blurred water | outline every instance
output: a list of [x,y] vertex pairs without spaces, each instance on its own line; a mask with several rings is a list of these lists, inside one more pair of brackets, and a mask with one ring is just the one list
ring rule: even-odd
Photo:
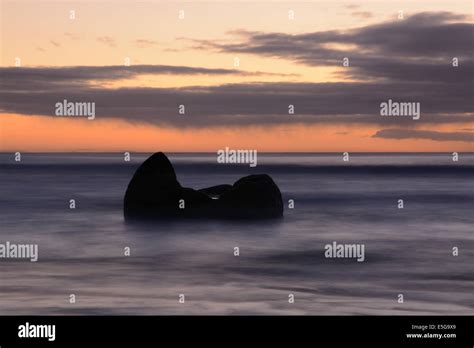
[[[125,224],[122,214],[122,199],[128,183],[135,170],[150,154],[132,154],[132,162],[125,162],[122,154],[23,154],[21,163],[14,162],[13,154],[0,154],[0,243],[37,243],[39,247],[39,262],[0,259],[0,314],[391,314],[474,314],[474,217],[474,154],[460,154],[460,162],[452,162],[450,154],[351,154],[350,162],[343,162],[341,154],[259,154],[257,167],[216,164],[216,154],[171,154],[170,158],[182,185],[197,188],[233,182],[245,174],[269,173],[281,189],[284,200],[295,199],[295,209],[285,209],[285,218],[268,222],[186,221],[147,224]],[[324,258],[324,245],[332,242],[365,244],[366,262]],[[182,293],[186,295],[186,304],[179,304],[177,296]],[[288,293],[294,293],[296,300],[294,304],[288,304]],[[460,247],[459,257],[452,256],[452,246]],[[69,210],[70,198],[76,199],[76,210]],[[397,209],[398,198],[404,199],[405,209]],[[131,257],[123,256],[125,246],[131,247]],[[398,293],[404,293],[405,303],[397,303]],[[70,293],[76,294],[77,303],[68,302]],[[240,257],[233,256],[234,246],[240,247]]]

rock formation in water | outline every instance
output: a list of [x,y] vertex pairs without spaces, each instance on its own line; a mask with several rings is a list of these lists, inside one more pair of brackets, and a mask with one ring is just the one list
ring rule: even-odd
[[165,218],[171,219],[178,218],[212,218],[235,219],[252,219],[275,218],[283,216],[283,204],[280,190],[269,175],[264,174],[247,176],[240,179],[232,185],[224,184],[198,190],[182,187],[178,181],[172,164],[162,152],[158,152],[149,157],[136,171],[128,186],[124,199],[124,214],[126,219],[152,218],[156,219]]

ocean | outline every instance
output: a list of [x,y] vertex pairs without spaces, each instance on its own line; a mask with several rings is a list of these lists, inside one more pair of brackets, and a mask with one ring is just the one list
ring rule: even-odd
[[[255,168],[242,164],[218,164],[215,154],[168,154],[182,185],[196,189],[233,182],[245,175],[263,173],[270,174],[281,190],[285,207],[283,218],[269,221],[226,221],[192,220],[169,222],[125,223],[122,210],[123,196],[134,171],[150,154],[132,153],[130,162],[125,162],[123,153],[22,153],[21,162],[15,162],[13,153],[1,153],[0,158],[0,243],[38,244],[38,262],[0,258],[0,315],[84,314],[197,315],[286,315],[474,315],[474,154],[460,153],[458,162],[452,162],[452,154],[351,154],[348,162],[343,161],[342,154],[258,154],[258,164]],[[325,258],[325,245],[333,243],[364,244],[365,258],[363,262],[348,258]],[[70,209],[70,199],[75,199],[75,209]],[[399,199],[403,199],[403,209],[399,209]],[[237,246],[240,254],[234,255]]]

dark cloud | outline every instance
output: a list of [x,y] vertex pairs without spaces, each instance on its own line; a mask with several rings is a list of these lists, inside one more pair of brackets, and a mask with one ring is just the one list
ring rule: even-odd
[[[446,12],[420,13],[403,20],[395,20],[344,31],[335,30],[293,35],[284,33],[267,33],[236,30],[228,33],[238,37],[232,43],[201,40],[193,42],[193,48],[210,49],[237,54],[244,53],[286,59],[312,66],[342,66],[342,59],[347,56],[350,60],[350,66],[342,74],[364,80],[377,78],[416,81],[420,79],[443,83],[456,82],[460,79],[472,86],[472,76],[474,72],[474,26],[467,17]],[[460,62],[457,68],[452,67],[452,57],[457,57]],[[335,48],[334,44],[346,45],[347,49]],[[452,69],[458,69],[453,74]]]
[[396,139],[427,139],[437,141],[450,141],[473,142],[474,140],[474,136],[472,133],[464,132],[443,132],[423,130],[405,129],[382,129],[372,136],[377,138]]
[[[25,78],[22,85],[15,90],[0,88],[0,109],[7,112],[26,114],[54,115],[54,104],[61,100],[95,102],[97,117],[117,117],[132,121],[171,125],[195,127],[219,125],[254,125],[299,123],[384,124],[388,125],[410,124],[414,122],[433,123],[448,123],[465,122],[469,119],[462,114],[472,109],[470,101],[467,97],[470,92],[465,90],[463,95],[456,91],[451,93],[441,86],[420,85],[416,95],[403,84],[373,83],[263,83],[231,84],[216,86],[198,86],[182,88],[121,88],[117,89],[103,88],[84,83],[73,86],[66,80],[55,84],[45,77],[44,82],[31,86],[30,79]],[[410,118],[380,117],[380,102],[390,99],[404,101],[417,101],[421,103],[421,120],[415,122]],[[182,103],[186,108],[186,116],[178,116],[178,107]],[[295,105],[295,115],[288,115],[289,104]]]
[[406,60],[399,59],[388,56],[384,59],[375,59],[371,61],[365,59],[353,58],[349,55],[349,59],[351,66],[342,72],[335,73],[339,76],[349,75],[361,80],[381,79],[409,83],[415,87],[419,81],[444,84],[450,83],[450,87],[445,88],[471,88],[472,86],[474,71],[474,60],[470,58],[460,58],[458,67],[453,67],[451,58],[441,58],[441,62]]
[[442,13],[423,13],[414,15],[402,20],[395,20],[385,23],[368,26],[348,33],[345,37],[348,42],[357,44],[366,49],[370,49],[381,54],[391,54],[399,56],[434,58],[435,54],[445,58],[459,55],[468,57],[474,50],[472,46],[474,29],[474,25],[470,22],[468,17],[444,12]]
[[215,69],[181,66],[157,65],[137,65],[123,66],[83,66],[61,67],[38,67],[4,68],[0,67],[0,89],[4,91],[24,91],[29,90],[36,91],[38,88],[47,90],[56,89],[64,90],[73,89],[79,87],[84,88],[85,86],[98,81],[108,81],[133,78],[139,75],[151,74],[152,75],[228,75],[251,76],[264,76],[271,75],[284,76],[286,75],[261,72],[249,72],[233,69]]

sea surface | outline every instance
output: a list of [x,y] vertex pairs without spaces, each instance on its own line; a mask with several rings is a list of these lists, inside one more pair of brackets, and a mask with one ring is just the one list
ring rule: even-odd
[[[285,205],[284,218],[271,221],[249,222],[195,220],[130,224],[124,221],[122,207],[124,193],[135,170],[150,154],[132,153],[130,162],[124,161],[123,153],[22,153],[21,162],[14,162],[14,153],[1,153],[0,161],[0,242],[39,244],[38,262],[0,258],[0,315],[29,314],[141,314],[148,315],[215,314],[376,315],[401,314],[474,315],[474,154],[461,153],[458,162],[453,162],[451,154],[351,154],[348,162],[342,161],[342,154],[259,154],[257,167],[240,164],[217,164],[215,154],[168,154],[183,186],[198,188],[233,182],[246,174],[269,173],[281,189]],[[333,242],[365,244],[365,260],[324,258],[324,246]],[[70,209],[69,199],[76,200],[76,209]],[[404,199],[404,209],[398,209],[398,199]],[[240,247],[240,256],[234,256],[234,247]],[[180,293],[185,295],[185,303],[178,302]],[[459,248],[459,256],[453,256],[453,247]],[[289,294],[294,294],[295,302],[289,304]],[[75,294],[76,303],[70,303],[70,294]],[[288,200],[294,200],[294,209],[288,207]],[[130,256],[123,255],[126,247],[130,247]],[[399,303],[399,294],[403,294],[403,303]]]

